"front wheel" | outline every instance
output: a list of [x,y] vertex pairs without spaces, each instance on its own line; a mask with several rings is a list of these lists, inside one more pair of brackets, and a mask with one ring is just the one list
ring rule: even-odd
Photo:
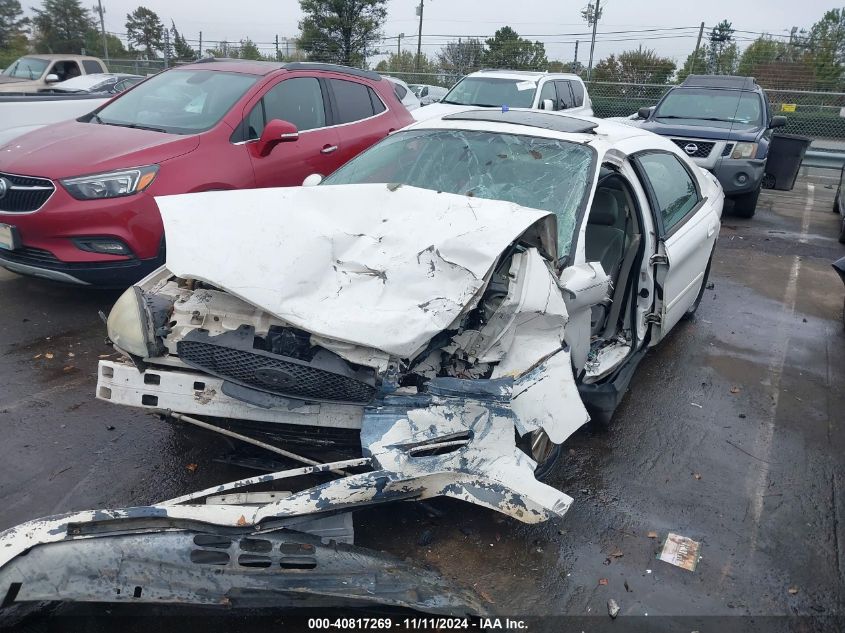
[[735,215],[745,218],[752,218],[755,214],[761,187],[759,186],[755,191],[745,194],[733,197],[732,199],[734,204],[733,210]]

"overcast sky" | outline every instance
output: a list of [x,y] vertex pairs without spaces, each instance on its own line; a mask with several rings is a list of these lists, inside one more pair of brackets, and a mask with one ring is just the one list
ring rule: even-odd
[[[599,26],[599,40],[625,38],[631,41],[597,41],[595,59],[642,44],[680,62],[693,50],[700,21],[711,27],[722,19],[729,19],[737,30],[786,34],[791,26],[808,27],[836,3],[829,0],[601,0],[605,10]],[[568,35],[588,31],[579,11],[588,0],[425,0],[423,50],[432,55],[449,39],[443,36],[475,35],[488,36],[501,26],[510,24],[518,33],[544,41],[550,59],[572,60],[575,40],[580,38],[579,59],[586,62],[589,52],[589,35]],[[188,40],[196,40],[202,30],[204,41],[225,39],[233,43],[247,36],[256,42],[269,43],[260,47],[268,51],[275,35],[296,37],[301,14],[298,0],[126,0],[102,0],[106,11],[106,29],[120,34],[125,31],[126,14],[141,4],[157,12],[168,26],[172,18]],[[415,48],[417,28],[415,9],[419,0],[389,0],[384,35],[394,38],[392,46],[395,51],[396,35],[404,31],[403,47]],[[673,27],[694,27],[686,31],[613,35],[609,31]],[[737,37],[754,38],[752,34],[737,33]],[[96,4],[96,0],[82,0],[85,5]],[[31,0],[23,6],[36,4],[37,0]]]

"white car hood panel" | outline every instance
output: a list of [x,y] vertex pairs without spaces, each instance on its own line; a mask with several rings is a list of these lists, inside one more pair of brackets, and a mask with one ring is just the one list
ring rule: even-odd
[[466,105],[446,104],[438,102],[418,108],[410,112],[412,116],[417,122],[469,110],[478,110],[479,106]]
[[[554,215],[514,204],[407,187],[367,184],[213,192],[157,198],[166,231],[168,269],[175,275],[203,280],[227,291],[295,326],[321,336],[377,349],[402,358],[412,357],[435,335],[450,326],[486,284],[485,277],[507,246],[538,221],[553,223],[547,234],[555,236]],[[546,245],[553,254],[555,245]]]

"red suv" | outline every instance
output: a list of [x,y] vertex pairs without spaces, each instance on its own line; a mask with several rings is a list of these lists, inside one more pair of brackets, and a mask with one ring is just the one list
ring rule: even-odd
[[[211,60],[174,68],[145,81],[82,118],[52,125],[19,137],[0,148],[0,265],[15,272],[61,281],[102,286],[127,286],[164,262],[163,229],[154,196],[225,189],[300,185],[310,173],[328,174],[393,131],[414,122],[395,94],[391,83],[376,73],[327,64]],[[232,222],[238,222],[237,209],[232,209]]]

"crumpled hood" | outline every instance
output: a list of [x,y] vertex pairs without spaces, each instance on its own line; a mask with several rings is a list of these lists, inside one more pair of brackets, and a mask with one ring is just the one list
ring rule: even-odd
[[414,356],[438,333],[448,328],[481,293],[487,276],[503,251],[526,230],[538,223],[542,248],[555,255],[556,217],[548,212],[526,208],[515,204],[394,185],[368,184],[213,192],[157,198],[165,229],[167,244],[167,267],[174,275],[206,281],[299,328],[324,337],[381,350],[404,359]]
[[[184,136],[116,126],[92,124],[71,120],[50,125],[16,138],[0,148],[0,169],[19,174],[58,179],[161,162],[189,152],[199,145],[199,135]],[[97,108],[98,100],[90,100],[90,110]]]

